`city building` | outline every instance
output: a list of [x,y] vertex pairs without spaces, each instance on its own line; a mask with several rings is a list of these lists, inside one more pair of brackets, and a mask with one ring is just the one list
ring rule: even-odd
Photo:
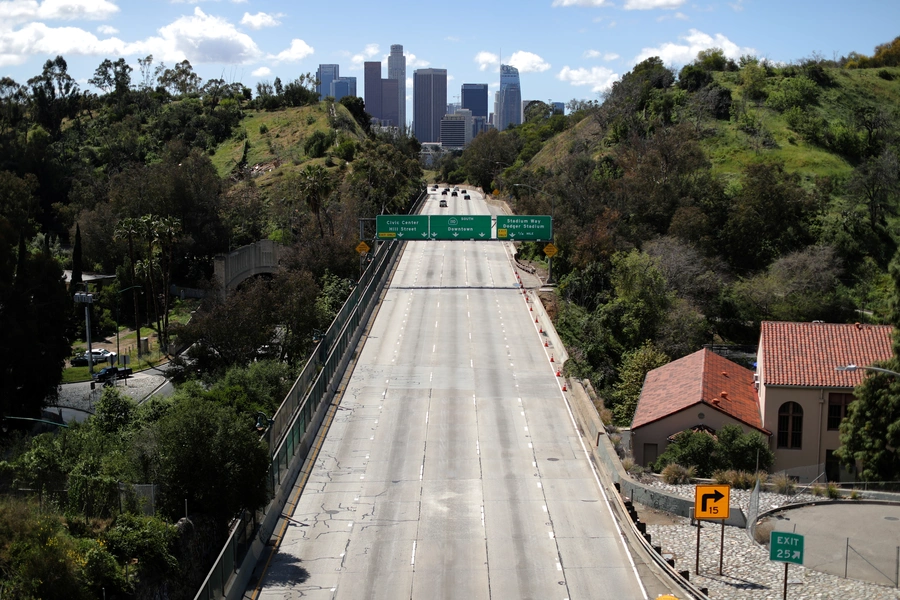
[[339,77],[331,82],[329,93],[337,101],[346,96],[357,96],[357,82],[356,77]]
[[463,149],[471,142],[472,134],[472,117],[471,112],[467,109],[460,109],[455,113],[446,115],[441,119],[440,126],[440,135],[441,147],[445,149]]
[[318,83],[316,87],[316,91],[319,95],[320,99],[330,95],[331,86],[332,82],[340,77],[338,64],[320,64],[317,71],[316,76]]
[[382,88],[381,63],[376,61],[366,61],[364,64],[364,100],[366,112],[378,121],[381,121],[383,109],[382,104]]
[[497,108],[494,112],[498,114],[496,124],[498,129],[502,131],[511,125],[520,125],[522,121],[522,96],[518,70],[514,66],[500,64],[500,88],[498,94]]
[[388,59],[388,79],[397,80],[397,85],[398,107],[396,125],[402,128],[406,128],[406,59],[403,53],[403,46],[399,44],[393,44]]
[[381,102],[382,112],[380,120],[383,126],[400,127],[399,114],[398,92],[399,88],[397,79],[381,79],[381,87],[382,91]]
[[454,114],[459,110],[462,108],[460,103],[449,103],[446,110],[446,114]]
[[415,69],[413,76],[413,112],[414,134],[420,143],[440,141],[440,122],[445,113],[447,102],[447,69]]
[[480,84],[464,83],[461,87],[461,107],[470,110],[473,117],[483,117],[488,118],[488,84]]
[[565,102],[552,102],[551,107],[554,115],[565,115]]

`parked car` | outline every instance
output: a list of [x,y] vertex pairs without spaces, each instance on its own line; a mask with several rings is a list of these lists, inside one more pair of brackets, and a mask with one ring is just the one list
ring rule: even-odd
[[[116,353],[103,349],[92,349],[91,353],[93,365],[109,364],[111,357],[115,358]],[[71,366],[89,366],[89,362],[88,351],[80,355],[72,358],[70,362]]]

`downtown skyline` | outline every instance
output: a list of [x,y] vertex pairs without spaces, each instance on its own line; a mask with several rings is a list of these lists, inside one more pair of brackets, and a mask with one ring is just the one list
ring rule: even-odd
[[851,7],[836,0],[800,0],[788,3],[765,0],[711,0],[701,5],[682,0],[543,0],[526,6],[507,0],[486,4],[462,0],[454,5],[454,14],[471,15],[471,19],[447,19],[439,7],[387,5],[382,18],[372,18],[365,2],[347,0],[336,14],[330,5],[279,0],[150,0],[134,4],[118,0],[0,0],[0,75],[22,84],[40,73],[44,62],[61,54],[82,90],[95,91],[87,82],[103,59],[123,58],[138,72],[137,59],[150,55],[168,67],[187,59],[203,81],[215,78],[241,82],[255,91],[256,83],[280,78],[285,83],[305,73],[315,74],[319,64],[339,64],[341,77],[357,77],[357,96],[363,96],[364,62],[382,62],[383,77],[389,78],[391,44],[403,45],[405,57],[405,121],[412,122],[413,71],[425,68],[447,69],[448,103],[459,103],[462,83],[488,83],[490,102],[500,86],[500,61],[519,70],[523,100],[567,102],[572,99],[599,100],[602,93],[640,61],[655,55],[676,69],[692,61],[701,50],[720,46],[731,59],[748,53],[777,62],[797,61],[817,54],[830,59],[854,51],[866,54],[897,36],[896,23],[900,21],[900,3],[860,0]]

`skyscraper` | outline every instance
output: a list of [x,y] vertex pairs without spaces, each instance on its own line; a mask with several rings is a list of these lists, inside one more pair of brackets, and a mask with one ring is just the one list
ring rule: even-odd
[[399,117],[398,110],[399,104],[397,99],[398,93],[398,81],[394,79],[389,78],[381,80],[382,92],[382,113],[381,118],[382,124],[386,126],[399,127]]
[[444,115],[447,103],[447,69],[419,69],[414,71],[413,84],[413,109],[414,134],[418,141],[423,143],[440,141],[440,121]]
[[488,117],[488,84],[479,84],[463,83],[461,89],[461,102],[462,108],[471,110],[473,117]]
[[391,46],[391,50],[388,60],[388,79],[397,80],[398,109],[397,113],[398,121],[394,124],[402,128],[406,128],[406,60],[403,54],[403,46],[399,44],[395,44]]
[[332,81],[330,91],[330,95],[337,101],[346,96],[357,96],[356,83],[356,77],[341,77]]
[[522,97],[518,71],[515,67],[500,64],[500,86],[498,102],[496,125],[499,130],[503,131],[510,125],[520,125],[522,121]]
[[374,61],[366,61],[364,64],[364,95],[365,111],[374,118],[380,120],[382,117],[382,90],[381,63]]
[[339,78],[339,64],[320,64],[316,73],[316,77],[319,82],[315,88],[321,99],[331,94],[331,82]]

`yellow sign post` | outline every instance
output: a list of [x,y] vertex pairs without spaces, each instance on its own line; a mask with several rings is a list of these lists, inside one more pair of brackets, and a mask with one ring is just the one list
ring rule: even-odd
[[547,243],[544,248],[544,252],[547,257],[551,258],[558,253],[558,249],[553,243]]
[[695,488],[694,518],[697,524],[697,549],[695,565],[695,572],[699,575],[700,540],[701,519],[714,520],[721,520],[720,557],[718,574],[722,575],[724,543],[724,525],[730,514],[730,486],[726,485],[698,484]]
[[362,241],[356,246],[355,250],[360,254],[364,254],[367,253],[370,249],[369,245],[366,242]]

